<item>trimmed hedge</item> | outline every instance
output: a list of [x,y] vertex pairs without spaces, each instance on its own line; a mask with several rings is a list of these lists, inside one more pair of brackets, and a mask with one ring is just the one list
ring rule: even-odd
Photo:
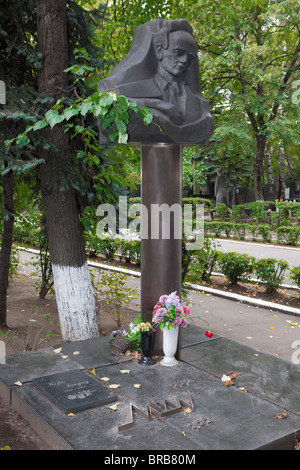
[[296,245],[300,244],[300,228],[292,226],[280,226],[273,230],[272,231],[269,224],[254,224],[240,223],[221,221],[204,221],[204,232],[217,238],[221,238],[224,233],[228,239],[231,237],[243,240],[247,237],[246,236],[254,241],[261,240],[266,243],[272,242],[272,232],[274,235],[274,239],[283,244]]

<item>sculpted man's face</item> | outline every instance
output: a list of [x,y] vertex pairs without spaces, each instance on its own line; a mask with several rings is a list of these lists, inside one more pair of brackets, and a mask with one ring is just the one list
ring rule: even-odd
[[163,68],[174,77],[179,78],[195,58],[197,53],[197,49],[196,44],[192,36],[188,32],[184,31],[176,31],[170,33],[169,38],[169,44],[167,49],[161,49],[159,57]]

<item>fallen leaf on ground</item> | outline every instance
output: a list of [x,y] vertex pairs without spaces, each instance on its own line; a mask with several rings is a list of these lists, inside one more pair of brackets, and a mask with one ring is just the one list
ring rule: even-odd
[[112,384],[108,386],[110,387],[108,388],[115,389],[120,387],[120,384]]
[[128,370],[120,370],[121,373],[126,374],[128,374],[132,371]]
[[247,393],[247,391],[245,387],[239,387],[239,390],[243,391]]
[[20,381],[16,381],[15,384],[15,385],[20,386],[22,386],[22,383]]
[[107,377],[102,377],[100,380],[105,382],[111,380]]
[[77,355],[81,353],[79,351],[75,351],[74,350],[73,355]]
[[68,355],[61,355],[61,358],[65,359],[69,357]]
[[134,384],[135,389],[136,388],[140,388],[141,386],[141,384]]
[[95,368],[91,368],[93,369],[89,370],[90,373],[96,376],[96,373]]
[[287,413],[278,413],[276,416],[277,419],[283,419],[287,417]]
[[73,417],[76,416],[72,413],[70,413],[66,416],[71,417]]
[[57,354],[61,352],[62,350],[62,348],[56,348],[58,349],[54,349],[53,352],[53,353]]

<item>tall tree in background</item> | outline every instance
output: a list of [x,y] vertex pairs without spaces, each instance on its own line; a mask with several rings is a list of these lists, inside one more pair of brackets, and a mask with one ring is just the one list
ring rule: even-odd
[[[50,151],[40,150],[44,160],[40,173],[45,210],[54,282],[62,335],[65,340],[74,341],[99,336],[95,303],[78,214],[74,189],[66,186],[71,168],[69,137],[64,131],[64,126],[58,124],[52,129],[44,129],[45,137],[52,146]],[[65,94],[68,86],[68,76],[64,71],[68,66],[68,46],[66,0],[37,0],[37,24],[38,46],[39,51],[42,55],[42,67],[39,74],[38,86],[39,92],[48,94],[56,101]]]
[[[287,112],[292,103],[292,85],[299,73],[300,34],[299,27],[299,2],[292,0],[250,0],[242,1],[236,0],[204,1],[187,0],[179,4],[188,12],[193,10],[193,18],[191,18],[200,52],[201,76],[204,82],[210,84],[210,95],[206,98],[213,98],[213,107],[222,102],[226,104],[221,114],[235,116],[235,120],[230,119],[228,124],[236,133],[242,122],[244,126],[246,119],[249,133],[253,137],[256,151],[253,161],[254,188],[256,200],[263,200],[264,166],[266,147],[277,122],[285,122],[285,134],[290,133],[293,124],[288,118]],[[281,105],[284,109],[285,121],[280,112]]]

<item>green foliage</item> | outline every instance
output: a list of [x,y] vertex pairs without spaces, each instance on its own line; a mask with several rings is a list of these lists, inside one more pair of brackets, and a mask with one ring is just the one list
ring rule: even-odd
[[275,292],[280,286],[285,274],[285,271],[288,269],[289,265],[286,261],[273,259],[274,258],[268,258],[264,259],[257,259],[255,262],[254,270],[257,276],[261,281],[265,283],[266,292],[271,293]]
[[285,227],[286,226],[281,226],[277,228],[277,239],[279,243],[283,241],[285,243],[291,245],[297,245],[300,241],[300,227],[293,227],[289,226]]
[[137,289],[130,288],[127,283],[127,276],[124,274],[112,271],[113,272],[101,272],[101,278],[96,283],[94,278],[93,283],[96,294],[96,301],[98,310],[100,313],[105,313],[111,316],[116,323],[118,328],[120,328],[129,315],[126,309],[131,301],[137,298]]
[[218,257],[218,253],[216,249],[216,244],[212,238],[205,235],[203,248],[199,250],[192,254],[192,259],[189,266],[189,279],[193,281],[201,280],[206,281],[210,279],[212,273],[217,262]]
[[216,207],[215,213],[216,211],[216,217],[221,219],[222,220],[229,216],[229,210],[226,204],[222,203],[219,203]]
[[218,252],[218,257],[217,262],[221,272],[227,279],[231,284],[235,284],[238,282],[245,282],[248,280],[248,276],[253,272],[253,266],[254,258],[246,254],[241,254],[233,252],[226,253]]
[[295,267],[291,269],[291,280],[292,278],[295,282],[298,288],[300,288],[300,267]]

